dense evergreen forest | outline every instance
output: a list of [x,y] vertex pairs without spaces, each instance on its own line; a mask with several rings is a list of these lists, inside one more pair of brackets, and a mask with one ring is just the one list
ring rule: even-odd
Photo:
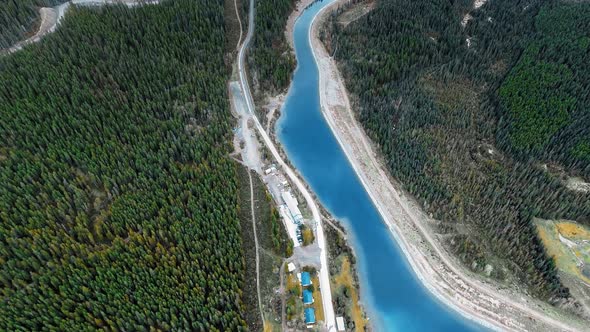
[[585,176],[590,178],[590,113],[587,109],[590,105],[590,71],[587,66],[590,53],[590,5],[557,6],[553,4],[544,7],[537,16],[535,23],[538,34],[526,48],[519,61],[501,87],[499,92],[501,104],[502,118],[498,134],[498,140],[506,149],[526,157],[532,157],[544,160],[555,160],[574,170],[578,170]]
[[[532,221],[532,217],[573,219],[588,224],[590,216],[590,193],[568,190],[558,176],[545,170],[544,164],[553,165],[570,175],[580,175],[590,179],[589,139],[590,131],[588,57],[590,53],[590,4],[532,0],[492,0],[474,12],[472,0],[446,1],[380,0],[373,11],[344,28],[334,18],[323,33],[324,40],[337,59],[353,99],[354,108],[367,133],[379,146],[392,173],[440,222],[439,231],[450,234],[448,244],[470,269],[483,272],[487,263],[493,266],[492,276],[502,279],[517,275],[539,297],[558,303],[569,297],[569,291],[561,284],[552,258],[547,257]],[[462,25],[463,18],[469,11],[473,18]]]
[[18,41],[26,39],[29,35],[33,35],[36,31],[40,22],[39,11],[39,7],[52,7],[66,2],[66,0],[3,0],[0,4],[0,49],[8,48]]
[[0,331],[34,330],[84,331],[97,329],[137,331],[156,330],[230,331],[245,329],[240,288],[245,274],[240,233],[236,166],[227,155],[230,149],[231,119],[226,93],[229,71],[223,60],[225,46],[224,3],[219,0],[173,0],[132,9],[121,5],[92,9],[72,8],[59,29],[36,44],[0,60],[0,222]]
[[284,90],[288,87],[292,73],[295,68],[295,60],[285,36],[285,29],[288,17],[295,8],[295,0],[259,0],[255,2],[255,30],[248,56],[248,65],[253,73],[256,94],[261,95],[266,93],[275,94]]

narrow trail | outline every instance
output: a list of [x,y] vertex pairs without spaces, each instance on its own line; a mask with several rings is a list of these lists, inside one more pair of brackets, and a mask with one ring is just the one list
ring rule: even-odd
[[342,238],[346,240],[347,239],[347,235],[346,234],[341,228],[337,226],[333,223],[332,222],[328,216],[322,215],[323,220],[329,224],[332,228],[342,236]]
[[259,245],[257,236],[255,211],[254,196],[253,182],[250,170],[248,170],[248,174],[250,186],[250,198],[251,208],[252,224],[254,236],[256,256],[256,275],[257,293],[259,309],[262,323],[264,328],[265,323],[262,305],[260,289],[260,268],[259,249]]
[[281,331],[285,331],[287,330],[286,319],[286,298],[285,294],[286,292],[284,284],[284,267],[288,264],[289,260],[285,259],[283,261],[279,271],[280,275],[280,288],[279,288],[281,292],[281,321],[282,327]]
[[286,292],[288,291],[285,287],[284,279],[285,271],[285,266],[294,261],[293,257],[283,259],[279,272],[280,274],[280,284],[279,291],[281,294],[281,322],[282,326],[281,331],[287,331],[286,308]]
[[270,111],[269,115],[267,117],[268,119],[266,129],[267,132],[270,132],[271,128],[271,124],[274,117],[275,108],[272,108]]
[[234,0],[235,13],[239,23],[240,29],[239,39],[236,45],[236,50],[239,50],[240,45],[242,40],[243,32],[242,24],[237,4],[237,0]]

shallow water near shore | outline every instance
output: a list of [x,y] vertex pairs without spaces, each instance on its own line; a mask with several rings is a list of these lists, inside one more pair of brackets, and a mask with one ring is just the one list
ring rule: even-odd
[[375,331],[477,331],[486,329],[467,320],[440,302],[421,285],[368,195],[321,113],[318,86],[318,71],[308,39],[308,32],[314,15],[333,0],[326,0],[314,4],[301,15],[294,26],[294,41],[298,65],[280,118],[276,125],[278,136],[290,160],[307,181],[322,203],[336,218],[343,221],[351,238],[356,255],[361,287],[361,299],[371,319],[370,323]]

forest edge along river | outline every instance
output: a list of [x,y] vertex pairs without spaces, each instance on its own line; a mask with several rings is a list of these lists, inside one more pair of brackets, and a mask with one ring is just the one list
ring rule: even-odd
[[354,249],[358,258],[362,295],[374,328],[379,331],[443,330],[450,331],[468,331],[482,329],[441,304],[421,285],[397,246],[366,191],[323,116],[320,108],[319,73],[310,42],[311,26],[318,13],[333,1],[324,1],[315,3],[302,13],[295,23],[294,32],[294,46],[298,63],[277,127],[278,137],[291,161],[309,184],[325,207],[338,219],[343,220],[351,236]]
[[[563,316],[550,305],[514,289],[479,277],[467,270],[443,247],[430,226],[438,221],[426,215],[414,199],[399,191],[376,158],[369,140],[355,120],[349,105],[346,90],[333,60],[326,52],[318,37],[317,26],[314,22],[318,13],[328,6],[345,1],[336,0],[316,3],[301,14],[294,27],[288,26],[287,31],[294,30],[288,37],[296,52],[298,64],[287,99],[276,127],[279,138],[291,160],[330,212],[343,221],[352,236],[352,243],[359,260],[361,288],[364,302],[377,330],[481,330],[485,327],[506,330],[554,330],[575,331],[589,329],[582,322],[569,316]],[[320,65],[321,75],[317,72]]]

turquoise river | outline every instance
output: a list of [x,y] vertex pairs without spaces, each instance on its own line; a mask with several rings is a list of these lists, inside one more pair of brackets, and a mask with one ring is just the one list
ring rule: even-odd
[[327,209],[347,227],[357,259],[362,299],[371,319],[371,323],[375,331],[475,331],[484,329],[467,320],[440,302],[421,285],[401,250],[384,224],[379,214],[321,113],[318,86],[318,71],[308,38],[308,34],[312,20],[317,12],[332,1],[326,0],[314,4],[303,13],[297,21],[294,30],[295,48],[298,64],[277,128],[279,138],[290,160],[300,172]]

